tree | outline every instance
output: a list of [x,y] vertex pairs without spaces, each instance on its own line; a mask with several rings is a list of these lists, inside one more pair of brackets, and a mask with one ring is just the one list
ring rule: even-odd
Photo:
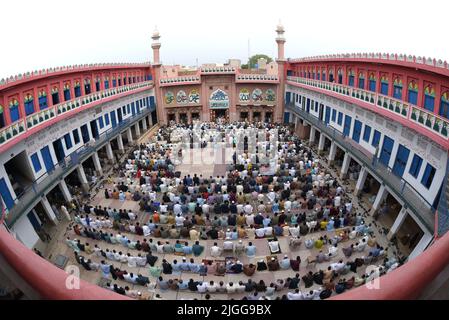
[[270,57],[264,54],[258,54],[251,56],[249,59],[248,64],[250,68],[256,68],[256,66],[258,59],[263,58],[267,60],[267,64],[273,61]]

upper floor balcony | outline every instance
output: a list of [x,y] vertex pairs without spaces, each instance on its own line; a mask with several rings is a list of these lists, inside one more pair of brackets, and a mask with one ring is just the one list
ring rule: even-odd
[[153,87],[153,81],[146,81],[138,83],[131,84],[104,90],[66,101],[39,111],[18,120],[8,126],[0,129],[0,151],[6,150],[10,142],[17,142],[19,137],[24,138],[35,131],[42,129],[45,124],[49,125],[82,110],[94,107],[101,103],[112,101],[112,100],[147,90]]
[[449,120],[439,116],[434,113],[412,104],[375,92],[335,83],[298,77],[287,77],[287,80],[293,84],[299,84],[306,88],[318,89],[318,91],[343,99],[361,106],[365,108],[381,114],[415,130],[424,135],[428,136],[434,141],[446,149],[449,149]]
[[369,62],[394,64],[404,66],[411,66],[419,69],[423,69],[447,75],[449,75],[449,63],[440,59],[425,57],[403,54],[373,53],[347,53],[345,54],[337,54],[316,56],[293,59],[288,59],[289,63],[323,62],[326,61]]
[[51,76],[56,76],[68,73],[81,72],[103,70],[108,69],[113,70],[117,69],[140,68],[149,68],[151,63],[147,62],[145,63],[100,63],[92,64],[74,65],[51,68],[38,70],[27,72],[13,76],[8,77],[0,80],[0,89],[4,89],[6,87],[20,84],[27,81],[35,80]]

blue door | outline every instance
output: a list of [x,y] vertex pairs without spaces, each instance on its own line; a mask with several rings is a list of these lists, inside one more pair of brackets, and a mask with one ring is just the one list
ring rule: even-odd
[[132,115],[133,117],[136,113],[136,107],[134,101],[131,105],[132,111]]
[[121,123],[123,121],[122,114],[122,109],[120,108],[117,109],[118,118],[118,122]]
[[91,130],[92,134],[95,139],[98,139],[99,137],[99,133],[98,129],[97,122],[98,121],[94,120],[90,122]]
[[291,99],[291,92],[286,92],[285,101],[285,103],[286,105],[290,103]]
[[3,179],[5,178],[1,178],[0,181],[0,194],[6,207],[9,209],[11,209],[14,205],[14,201],[8,188],[5,180]]
[[62,145],[62,141],[63,140],[59,139],[53,142],[53,146],[58,163],[59,162],[63,161],[65,156],[64,149]]
[[326,106],[325,122],[327,124],[329,124],[330,121],[331,109],[330,107]]
[[32,210],[31,212],[29,212],[27,216],[30,222],[35,230],[38,231],[41,229],[41,226],[39,222],[36,217],[36,216]]
[[355,120],[353,133],[352,138],[352,139],[358,143],[359,143],[360,139],[362,124],[360,121],[356,120]]
[[310,100],[311,99],[307,98],[306,111],[308,114],[310,111]]
[[153,110],[151,111],[155,110],[155,101],[154,96],[150,96],[150,101],[149,106],[150,104],[150,110]]
[[88,125],[83,125],[82,127],[81,125],[81,130],[83,142],[85,143],[89,142],[90,138],[89,132],[87,126]]
[[391,156],[392,151],[394,143],[393,139],[392,139],[385,135],[382,148],[380,156],[380,162],[384,164],[384,165],[388,167]]
[[115,111],[111,111],[113,112],[110,112],[110,116],[113,129],[114,128],[117,126],[117,122],[116,115]]
[[54,164],[51,155],[50,150],[48,146],[45,146],[45,147],[41,149],[41,153],[44,163],[46,170],[48,173],[52,171],[54,168]]
[[400,177],[402,177],[407,163],[410,152],[410,150],[402,145],[399,145],[398,151],[397,153],[395,162],[392,170],[394,174]]
[[289,112],[285,112],[284,115],[284,123],[289,123],[290,114]]
[[352,118],[350,116],[346,115],[345,118],[344,126],[343,131],[343,135],[345,136],[349,136],[351,128],[351,124]]

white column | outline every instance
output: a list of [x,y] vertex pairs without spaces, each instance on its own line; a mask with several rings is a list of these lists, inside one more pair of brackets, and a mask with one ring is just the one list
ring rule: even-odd
[[127,134],[128,144],[131,144],[133,141],[132,133],[131,128],[132,127],[128,128],[126,132]]
[[383,185],[380,186],[380,187],[372,208],[372,213],[379,209],[380,206],[388,195],[388,192],[385,186]]
[[115,162],[115,158],[113,152],[112,147],[110,142],[109,141],[106,145],[106,151],[108,159],[112,161],[113,164]]
[[72,201],[72,197],[69,190],[68,189],[67,185],[64,179],[60,181],[59,186],[61,190],[65,200],[68,203]]
[[402,208],[399,213],[388,234],[387,235],[387,239],[390,240],[398,231],[402,225],[408,215],[407,210],[404,208]]
[[310,145],[314,142],[315,138],[315,131],[316,131],[315,127],[311,126],[310,131],[309,141],[309,145]]
[[124,147],[123,143],[122,134],[120,133],[117,137],[118,146],[119,152],[124,153]]
[[432,240],[433,239],[433,235],[427,232],[425,232],[421,239],[411,253],[408,258],[408,261],[412,260],[425,250]]
[[344,156],[344,159],[342,165],[340,176],[341,179],[345,178],[348,172],[351,159],[351,158],[348,152],[346,152]]
[[358,195],[363,188],[364,185],[368,174],[368,172],[365,167],[362,167],[361,171],[360,171],[359,175],[354,192],[355,195]]
[[147,126],[146,117],[142,119],[142,123],[143,131],[147,131]]
[[152,118],[149,114],[148,119],[148,121],[150,128],[154,126],[154,124],[152,120]]
[[82,164],[81,164],[79,165],[78,165],[76,170],[77,170],[78,177],[81,183],[82,187],[85,192],[87,192],[89,191],[89,187],[87,179]]
[[135,125],[136,136],[138,137],[142,136],[141,135],[139,124],[139,120]]
[[325,137],[323,133],[321,131],[320,135],[318,147],[318,150],[319,152],[324,150],[325,142]]
[[97,152],[94,152],[92,156],[92,158],[94,165],[96,171],[99,176],[103,175],[103,172],[99,157]]
[[58,225],[59,221],[58,221],[56,216],[46,196],[43,196],[41,202],[42,205],[47,216],[53,224]]
[[328,160],[328,164],[331,165],[335,160],[336,153],[337,149],[337,147],[336,143],[332,141],[331,143],[329,155]]

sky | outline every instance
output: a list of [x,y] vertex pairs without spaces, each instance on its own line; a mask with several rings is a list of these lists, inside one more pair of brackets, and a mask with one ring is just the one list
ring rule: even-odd
[[6,0],[0,2],[0,78],[38,69],[75,64],[114,62],[144,62],[152,60],[151,35],[156,26],[161,35],[161,59],[164,64],[179,64],[192,66],[205,63],[224,63],[230,58],[237,58],[246,63],[249,54],[263,53],[272,57],[276,56],[275,29],[280,19],[284,26],[286,41],[285,45],[286,57],[295,58],[316,55],[340,53],[375,52],[402,53],[435,58],[449,61],[449,42],[447,38],[447,15],[449,4],[440,0],[370,0],[312,0],[308,1],[292,0],[184,0],[80,0],[72,1],[50,0]]

